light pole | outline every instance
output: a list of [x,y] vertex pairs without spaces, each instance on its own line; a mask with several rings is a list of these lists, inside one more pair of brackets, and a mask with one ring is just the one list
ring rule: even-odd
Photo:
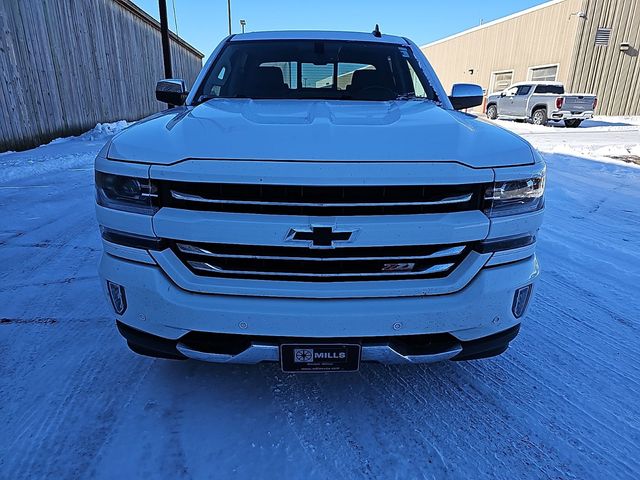
[[231,16],[231,0],[227,0],[228,12],[228,32],[230,36],[231,34],[232,25]]
[[172,78],[172,67],[170,45],[169,33],[167,15],[166,0],[159,0],[159,9],[161,28],[161,37],[164,66],[164,72],[165,78]]
[[242,19],[239,21],[242,29],[242,33],[244,34],[245,32],[246,20]]

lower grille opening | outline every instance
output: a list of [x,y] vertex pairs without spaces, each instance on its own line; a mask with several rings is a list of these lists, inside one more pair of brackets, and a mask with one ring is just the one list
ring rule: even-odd
[[471,249],[471,245],[461,244],[393,247],[343,247],[327,249],[309,248],[173,242],[171,247],[180,260],[196,275],[214,277],[325,282],[421,278],[440,278],[449,275],[460,263]]
[[253,344],[272,345],[278,346],[284,344],[358,344],[366,346],[388,345],[402,355],[425,355],[438,353],[449,349],[460,343],[455,337],[448,333],[395,336],[327,338],[260,336],[233,334],[226,334],[202,332],[189,332],[178,341],[183,345],[194,350],[207,353],[237,355],[243,352]]

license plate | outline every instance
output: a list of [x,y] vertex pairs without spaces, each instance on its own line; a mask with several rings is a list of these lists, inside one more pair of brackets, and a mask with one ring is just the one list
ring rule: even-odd
[[332,372],[337,371],[341,372],[358,371],[360,360],[360,345],[354,344],[284,344],[280,346],[280,353],[281,367],[284,372]]

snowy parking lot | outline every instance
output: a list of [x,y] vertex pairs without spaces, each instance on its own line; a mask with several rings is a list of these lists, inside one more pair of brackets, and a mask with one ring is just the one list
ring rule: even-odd
[[109,136],[126,124],[103,125],[80,137],[59,140],[30,151],[0,154],[0,370],[0,478],[319,478],[495,478],[636,479],[640,474],[640,117],[588,120],[578,129],[544,127],[501,121],[497,123],[524,136],[540,149],[548,163],[547,212],[537,248],[543,271],[532,307],[519,336],[504,355],[490,360],[402,367],[365,364],[357,375],[286,375],[276,365],[238,366],[155,360],[131,354],[115,328],[114,317],[101,291],[96,270],[102,247],[94,213],[92,159]]

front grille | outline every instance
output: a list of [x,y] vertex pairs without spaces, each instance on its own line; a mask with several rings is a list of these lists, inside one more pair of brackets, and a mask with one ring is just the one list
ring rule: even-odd
[[482,184],[424,186],[420,185],[385,186],[316,186],[210,183],[202,183],[167,181],[155,181],[159,191],[161,206],[192,210],[245,213],[322,216],[415,214],[456,212],[480,209],[486,185]]
[[328,249],[293,247],[195,243],[173,242],[171,248],[184,264],[196,275],[218,277],[323,282],[402,279],[413,278],[435,278],[447,276],[465,257],[472,246],[459,244],[445,245],[386,247],[343,247]]

